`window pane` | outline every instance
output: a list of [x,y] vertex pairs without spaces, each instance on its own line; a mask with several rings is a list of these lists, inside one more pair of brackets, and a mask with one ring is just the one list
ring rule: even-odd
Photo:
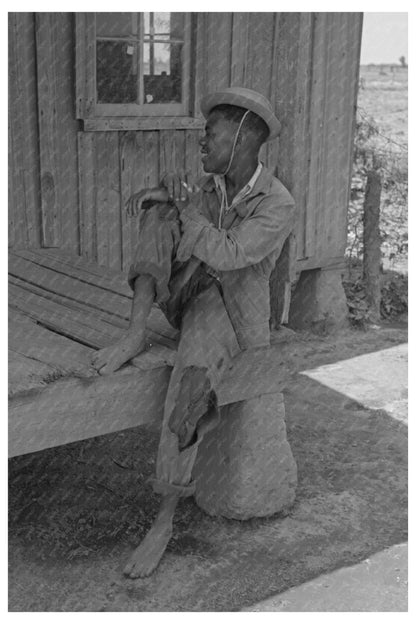
[[183,77],[182,60],[184,37],[185,13],[156,13],[96,13],[96,69],[97,103],[103,104],[160,103],[182,103]]
[[171,13],[144,13],[144,34],[170,34],[170,19]]
[[158,103],[181,102],[182,92],[182,69],[181,64],[182,44],[148,43],[144,43],[144,101],[147,103]]
[[108,37],[118,37],[123,36],[127,37],[133,34],[133,13],[96,13],[96,32],[97,36]]
[[97,41],[97,73],[96,77],[97,85],[97,99],[98,103],[132,103],[136,102],[137,96],[137,45],[125,42],[103,41]]

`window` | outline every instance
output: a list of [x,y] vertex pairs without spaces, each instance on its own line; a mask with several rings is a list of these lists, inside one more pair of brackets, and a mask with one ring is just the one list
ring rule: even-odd
[[76,13],[77,61],[77,116],[84,120],[87,129],[113,129],[140,127],[162,127],[153,118],[165,119],[165,125],[172,118],[184,117],[191,121],[190,75],[191,71],[191,13],[166,13],[148,12],[144,13]]

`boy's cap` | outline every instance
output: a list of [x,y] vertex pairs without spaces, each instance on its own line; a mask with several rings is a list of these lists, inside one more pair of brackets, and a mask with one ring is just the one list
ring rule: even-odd
[[201,99],[200,106],[203,116],[207,118],[212,109],[216,106],[226,104],[237,106],[247,109],[255,113],[264,120],[269,129],[269,134],[267,141],[271,140],[277,137],[281,129],[281,125],[274,113],[270,102],[265,96],[253,90],[242,87],[232,87],[207,95]]

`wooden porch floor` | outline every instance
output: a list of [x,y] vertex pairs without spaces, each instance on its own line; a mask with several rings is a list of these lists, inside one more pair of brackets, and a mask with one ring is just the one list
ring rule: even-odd
[[[159,309],[154,306],[148,323],[148,335],[153,347],[113,374],[101,378],[91,366],[90,359],[93,351],[114,342],[128,325],[132,293],[123,275],[58,250],[12,250],[9,255],[9,456],[19,455],[144,424],[159,425],[163,414],[164,399],[175,358],[178,332],[171,327]],[[232,364],[218,392],[218,403],[222,405],[281,389],[284,364],[273,349],[265,358],[264,349],[241,353]]]

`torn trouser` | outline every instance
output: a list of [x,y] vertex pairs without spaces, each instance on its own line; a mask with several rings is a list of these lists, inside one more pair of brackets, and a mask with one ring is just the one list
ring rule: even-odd
[[215,391],[229,362],[240,350],[234,331],[222,298],[218,281],[207,273],[202,265],[196,266],[194,257],[187,263],[180,263],[175,260],[175,253],[181,236],[177,208],[164,204],[158,204],[141,214],[141,219],[137,253],[129,274],[129,283],[133,284],[135,277],[141,274],[151,274],[156,280],[156,299],[171,324],[181,330],[176,362],[172,372],[165,401],[163,422],[156,467],[156,478],[152,480],[154,490],[160,494],[175,493],[184,496],[193,495],[192,470],[199,445],[205,433],[214,427],[219,418]]

